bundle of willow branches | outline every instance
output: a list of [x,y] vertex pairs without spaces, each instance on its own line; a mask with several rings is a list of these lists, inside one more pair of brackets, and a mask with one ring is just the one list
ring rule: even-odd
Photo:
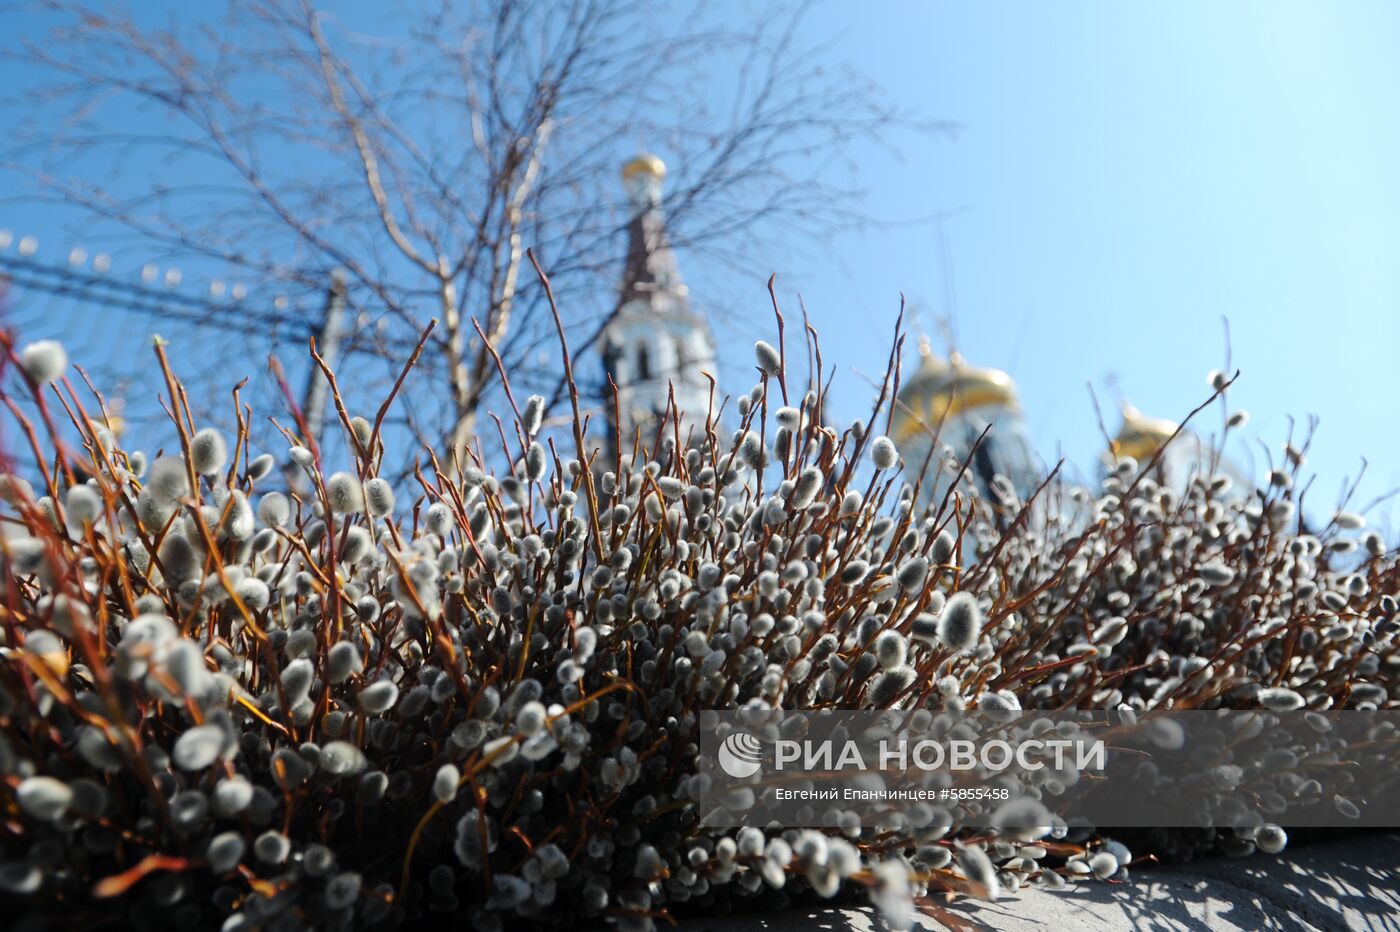
[[[197,426],[163,347],[156,347],[179,448],[150,457],[113,436],[100,394],[74,387],[61,346],[5,347],[4,400],[38,467],[3,477],[4,646],[0,648],[0,798],[6,809],[0,886],[14,898],[17,928],[61,920],[75,927],[274,929],[383,927],[450,915],[484,930],[607,921],[641,930],[679,910],[721,911],[863,890],[900,926],[917,910],[947,910],[945,893],[989,896],[1024,885],[1125,876],[1132,856],[1121,843],[1061,825],[1032,840],[917,820],[878,834],[853,822],[818,830],[716,832],[699,827],[694,804],[707,779],[695,765],[700,709],[1332,708],[1388,706],[1394,694],[1397,558],[1351,513],[1309,530],[1285,470],[1254,491],[1205,474],[1181,490],[1158,484],[1152,464],[1120,460],[1093,491],[1046,482],[1027,502],[964,487],[925,506],[920,469],[873,427],[830,428],[821,421],[829,384],[791,385],[780,350],[758,346],[759,383],[736,404],[738,424],[665,418],[656,436],[603,459],[591,445],[576,392],[567,430],[541,433],[544,399],[530,398],[502,432],[510,465],[495,476],[480,462],[429,465],[408,484],[381,478],[383,407],[373,422],[336,407],[352,459],[333,471],[289,429],[286,449],[250,450],[251,411],[235,402],[236,432]],[[1265,823],[1249,830],[1160,834],[1155,854],[1219,845],[1235,852],[1283,847],[1283,831]],[[897,371],[892,362],[869,423],[887,422]],[[298,474],[288,489],[274,463],[289,459]]]

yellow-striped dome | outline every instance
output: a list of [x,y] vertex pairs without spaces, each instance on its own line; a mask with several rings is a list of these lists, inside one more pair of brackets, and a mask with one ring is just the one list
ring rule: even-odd
[[666,167],[663,161],[656,155],[648,153],[640,155],[624,164],[622,171],[622,175],[625,180],[641,175],[648,175],[660,178],[664,177],[666,173]]
[[946,363],[936,356],[925,339],[920,342],[921,365],[913,377],[900,391],[893,426],[896,441],[905,439],[926,428],[936,429],[948,419],[968,410],[986,407],[1015,408],[1018,404],[1014,382],[1009,375],[1001,370],[969,366],[956,351]]
[[1166,419],[1148,417],[1130,405],[1123,405],[1123,424],[1111,444],[1111,451],[1117,456],[1131,456],[1141,462],[1150,459],[1165,445],[1178,430],[1178,424]]

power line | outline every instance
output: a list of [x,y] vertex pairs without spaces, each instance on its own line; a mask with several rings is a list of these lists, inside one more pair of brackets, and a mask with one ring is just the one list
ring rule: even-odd
[[22,292],[35,292],[57,297],[69,297],[90,305],[183,322],[209,324],[221,330],[252,335],[266,335],[271,329],[284,338],[305,340],[319,330],[313,323],[322,316],[311,309],[293,309],[275,312],[262,311],[240,300],[212,301],[171,287],[159,288],[143,282],[131,282],[116,276],[92,272],[69,265],[43,262],[26,256],[0,252],[0,279]]

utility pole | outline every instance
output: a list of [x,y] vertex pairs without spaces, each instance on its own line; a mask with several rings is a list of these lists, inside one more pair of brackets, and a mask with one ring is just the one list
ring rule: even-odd
[[[346,273],[338,268],[332,271],[321,324],[316,334],[316,344],[321,358],[333,370],[337,363],[345,330],[344,323],[347,301]],[[326,405],[330,386],[318,367],[313,365],[309,371],[306,389],[303,398],[302,410],[309,438],[319,444],[325,417]]]
[[[317,350],[323,361],[333,370],[338,360],[345,330],[344,321],[347,304],[347,279],[343,269],[337,268],[332,270],[321,322],[314,332]],[[309,445],[314,444],[319,448],[330,387],[320,368],[313,363],[309,370],[301,407],[307,437],[301,438]],[[282,467],[290,491],[300,493],[307,492],[306,476],[302,468],[289,459]]]

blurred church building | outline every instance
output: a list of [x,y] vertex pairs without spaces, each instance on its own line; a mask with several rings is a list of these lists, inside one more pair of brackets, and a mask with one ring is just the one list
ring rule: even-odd
[[609,396],[604,399],[609,424],[608,455],[629,454],[638,440],[647,447],[654,442],[661,419],[668,410],[680,411],[679,438],[683,446],[697,442],[704,435],[713,393],[708,375],[717,375],[715,340],[705,319],[690,307],[687,289],[670,245],[661,200],[666,167],[656,155],[642,155],[626,163],[622,173],[631,213],[628,232],[628,245],[618,309],[604,331],[601,342],[605,374],[617,388],[616,412]]
[[[926,503],[939,504],[965,463],[966,479],[982,498],[1009,505],[1027,501],[1045,477],[1048,468],[1032,444],[1014,381],[1004,371],[970,365],[956,350],[945,360],[937,356],[927,338],[920,340],[920,363],[913,377],[900,389],[891,435],[904,458],[907,474],[917,476],[927,461],[919,497]],[[1249,486],[1236,465],[1220,457],[1203,437],[1171,421],[1145,416],[1130,405],[1122,405],[1122,424],[1102,456],[1105,469],[1121,457],[1132,457],[1157,482],[1182,494],[1195,477],[1224,473],[1232,477],[1234,494],[1243,494]]]
[[[693,310],[668,235],[662,195],[667,168],[657,155],[643,154],[626,163],[621,171],[629,209],[627,251],[617,309],[600,336],[605,376],[616,388],[615,406],[605,383],[604,407],[608,433],[603,465],[619,453],[629,456],[637,443],[649,448],[667,411],[680,413],[679,423],[668,421],[667,436],[677,429],[681,446],[698,444],[721,390],[713,387],[709,377],[717,375],[716,342],[705,317]],[[1005,371],[973,365],[955,350],[940,358],[926,337],[919,342],[920,365],[899,391],[891,432],[911,482],[919,482],[919,499],[937,505],[966,463],[966,479],[981,497],[1010,506],[1029,499],[1044,479],[1047,467],[1032,443],[1014,380]],[[1130,456],[1143,466],[1152,463],[1153,479],[1181,493],[1195,476],[1221,471],[1239,474],[1230,463],[1215,463],[1211,446],[1197,435],[1168,420],[1147,417],[1125,403],[1120,428],[1104,453],[1105,468],[1118,458]]]

